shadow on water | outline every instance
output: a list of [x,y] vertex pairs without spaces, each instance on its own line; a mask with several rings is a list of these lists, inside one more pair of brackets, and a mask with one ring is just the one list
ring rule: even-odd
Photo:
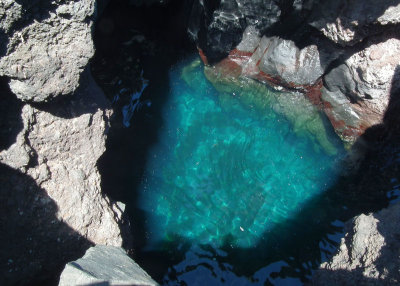
[[[398,187],[400,180],[400,119],[399,115],[400,109],[400,88],[395,89],[393,88],[399,85],[392,82],[392,88],[388,107],[384,116],[383,123],[369,128],[361,138],[356,143],[355,148],[360,148],[364,149],[364,155],[358,170],[358,179],[360,183],[355,185],[345,184],[352,186],[341,191],[347,192],[355,189],[350,198],[354,204],[359,200],[359,196],[367,197],[367,201],[361,200],[360,202],[366,205],[361,207],[361,211],[374,211],[367,207],[372,206],[377,210],[382,206],[387,206],[384,197],[388,190],[392,190],[395,184]],[[346,278],[364,285],[370,283],[376,285],[378,283],[386,285],[394,285],[400,278],[398,270],[399,261],[398,250],[398,246],[400,239],[400,235],[399,231],[387,225],[393,222],[387,221],[382,221],[377,217],[377,230],[385,239],[385,243],[380,251],[380,255],[374,262],[376,268],[380,273],[385,275],[385,278],[379,280],[371,278],[366,278],[363,274],[363,269],[356,269],[352,271],[323,269],[320,274],[321,276],[334,281],[344,282]],[[400,74],[400,66],[396,67],[394,79],[398,79]],[[398,219],[399,213],[394,213],[391,218]],[[395,221],[392,225],[396,225]]]
[[[165,251],[144,251],[148,233],[144,226],[147,218],[138,205],[138,188],[144,172],[150,148],[159,141],[158,130],[162,125],[161,110],[166,102],[169,88],[168,73],[171,66],[180,59],[191,46],[183,43],[185,31],[176,32],[176,25],[171,24],[171,15],[178,15],[185,12],[185,8],[179,8],[180,1],[172,1],[173,5],[164,7],[137,8],[130,6],[124,1],[112,1],[97,24],[95,43],[97,51],[92,67],[93,73],[98,83],[112,101],[118,93],[121,101],[114,103],[115,114],[112,120],[106,152],[99,162],[102,178],[102,188],[112,199],[122,201],[127,204],[134,237],[133,246],[133,257],[153,278],[161,282],[167,273],[169,267],[182,261],[191,243],[183,238],[178,238],[172,242],[165,242]],[[358,214],[378,210],[388,205],[386,194],[393,186],[392,179],[399,177],[398,168],[399,163],[391,159],[397,151],[398,135],[396,112],[398,105],[394,91],[382,126],[375,126],[367,130],[354,147],[354,155],[346,161],[342,167],[343,172],[334,185],[322,194],[308,201],[294,218],[278,225],[267,233],[257,246],[250,248],[232,248],[227,237],[223,250],[228,254],[223,256],[205,246],[211,254],[210,261],[215,257],[223,270],[225,262],[233,266],[232,271],[239,275],[251,276],[256,271],[273,262],[283,261],[287,264],[278,271],[269,273],[270,277],[297,277],[305,283],[321,261],[332,255],[337,245],[337,237],[343,227],[335,221],[345,221]],[[139,89],[138,77],[143,67],[144,77],[151,82],[142,96],[153,103],[150,108],[136,113],[129,128],[123,128],[121,110],[124,100],[121,90],[125,88],[133,92]],[[177,280],[179,274],[172,271],[168,275],[171,280]],[[330,245],[326,251],[320,243]],[[264,276],[264,281],[268,286],[268,276]],[[125,246],[130,248],[130,242],[125,241]],[[168,35],[176,33],[173,38]],[[184,26],[184,21],[179,24]]]
[[[65,223],[57,218],[58,206],[40,186],[29,176],[0,162],[0,275],[2,285],[57,285],[60,274],[66,263],[81,256],[93,244],[77,233]],[[21,113],[23,104],[10,91],[6,80],[0,78],[0,151],[6,150],[16,142],[16,138],[23,128]]]
[[[137,206],[138,189],[144,171],[149,150],[158,140],[158,131],[162,124],[161,111],[167,99],[169,87],[168,73],[171,66],[184,57],[187,52],[193,50],[192,44],[188,41],[185,28],[187,19],[185,15],[186,2],[180,0],[170,1],[169,6],[157,5],[146,7],[137,7],[129,5],[128,1],[111,1],[97,23],[95,37],[96,54],[92,64],[92,72],[97,82],[113,103],[114,112],[107,140],[107,152],[99,159],[98,164],[102,178],[102,189],[110,198],[126,203],[133,231],[135,249],[145,245],[146,237],[146,231],[143,224],[146,218]],[[139,90],[141,86],[140,75],[143,70],[143,77],[149,81],[149,86],[145,89],[141,100],[152,102],[150,107],[144,106],[142,110],[138,110],[134,115],[129,128],[122,125],[122,107],[129,102],[131,94]],[[125,248],[130,248],[132,244],[129,238],[125,238],[124,243]]]
[[[141,265],[158,281],[179,281],[179,276],[200,266],[207,268],[212,276],[220,277],[221,272],[227,270],[227,265],[231,266],[234,273],[239,276],[251,277],[254,273],[273,263],[280,262],[283,266],[273,271],[265,270],[265,275],[259,274],[257,278],[250,278],[249,282],[273,283],[272,278],[297,278],[303,283],[307,282],[314,270],[318,268],[319,264],[332,256],[337,248],[339,240],[343,233],[343,222],[359,214],[377,211],[387,206],[390,200],[387,195],[400,180],[399,166],[400,140],[398,111],[400,107],[399,100],[399,91],[392,90],[389,105],[382,124],[371,127],[359,139],[354,146],[351,154],[343,164],[341,174],[335,183],[325,192],[307,201],[301,210],[294,216],[265,233],[257,245],[250,248],[242,248],[232,247],[229,237],[221,249],[226,253],[222,255],[210,246],[200,246],[204,254],[197,254],[198,260],[182,262],[181,272],[174,271],[171,267],[173,259],[179,260],[179,253],[184,256],[192,242],[181,237],[172,242],[165,242],[165,251],[146,251],[141,258]],[[183,245],[179,251],[179,242]],[[236,281],[224,281],[231,284]],[[160,268],[153,267],[157,263]],[[384,237],[387,233],[381,232]],[[400,72],[397,68],[396,75]]]

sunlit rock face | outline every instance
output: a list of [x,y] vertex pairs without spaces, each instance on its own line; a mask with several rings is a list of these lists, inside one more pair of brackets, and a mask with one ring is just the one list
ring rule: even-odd
[[320,268],[313,277],[313,285],[350,285],[395,285],[400,283],[399,258],[398,252],[400,243],[398,237],[400,234],[400,227],[399,223],[400,213],[400,204],[396,203],[387,208],[376,213],[362,214],[354,218],[355,219],[346,223],[345,227],[348,234],[341,240],[341,244],[339,250],[331,261],[322,264]]
[[198,244],[209,244],[219,247],[227,243],[240,247],[252,247],[262,240],[266,232],[280,223],[295,216],[305,202],[328,188],[336,174],[335,167],[343,151],[331,130],[326,130],[319,112],[302,95],[277,92],[251,80],[233,78],[228,82],[225,77],[220,82],[215,71],[207,68],[204,73],[213,82],[213,87],[206,79],[199,59],[184,66],[177,66],[170,74],[171,85],[170,98],[163,112],[164,126],[160,132],[159,143],[152,148],[141,188],[143,193],[140,204],[149,217],[148,227],[151,231],[150,239],[154,248],[160,242],[180,237]]
[[[213,65],[230,65],[243,75],[280,87],[301,90],[316,105],[326,113],[337,133],[347,146],[351,146],[369,127],[381,123],[390,98],[391,90],[397,88],[398,77],[394,72],[400,61],[397,44],[400,7],[398,1],[388,0],[378,2],[370,1],[307,1],[276,1],[270,5],[264,2],[249,3],[244,1],[230,1],[228,6],[223,0],[220,5],[209,6],[202,11],[205,21],[191,21],[197,29],[189,27],[191,33],[196,40],[204,62]],[[262,9],[256,9],[257,5],[263,5],[267,12],[276,15],[266,22],[262,21],[263,17],[258,14]],[[241,38],[236,36],[239,31],[244,31]],[[251,21],[256,18],[261,20]]]
[[[280,88],[293,89],[302,92],[312,103],[325,112],[338,135],[347,144],[351,144],[368,128],[381,122],[389,102],[392,91],[399,88],[399,75],[395,68],[400,65],[399,46],[399,39],[382,36],[369,42],[366,49],[358,52],[346,51],[329,52],[330,47],[310,45],[300,49],[296,46],[295,42],[277,37],[260,37],[258,32],[252,25],[245,30],[242,40],[235,49],[231,51],[228,57],[214,65],[215,70],[218,70],[219,78],[225,77],[247,77]],[[341,56],[345,58],[343,64],[336,66],[327,73],[325,71],[329,65],[336,58]]]
[[69,262],[65,267],[60,277],[59,286],[82,285],[100,285],[131,285],[154,286],[158,285],[143,269],[130,258],[122,248],[113,246],[98,245],[87,250],[87,251],[83,257],[75,261]]
[[400,23],[400,3],[396,0],[383,0],[378,2],[373,0],[355,1],[336,0],[334,1],[319,1],[319,4],[314,6],[313,13],[309,21],[311,25],[319,30],[327,37],[331,40],[343,46],[350,46],[355,44],[367,37],[372,35],[381,33],[391,25]]
[[8,15],[0,22],[0,75],[10,77],[10,87],[13,93],[17,95],[20,100],[27,101],[40,102],[47,101],[57,96],[71,94],[76,90],[79,84],[80,75],[94,53],[92,37],[92,28],[95,11],[95,1],[43,1],[39,0],[31,1],[13,1],[7,0],[0,2],[0,15]]
[[324,109],[339,136],[346,142],[352,142],[368,128],[374,125],[382,123],[382,119],[389,104],[390,99],[395,90],[398,90],[400,85],[400,74],[397,68],[400,64],[400,40],[393,38],[386,40],[383,37],[382,41],[376,44],[371,43],[366,49],[352,55],[347,58],[344,63],[330,71],[324,78],[324,85],[321,98],[324,103]]
[[260,1],[234,0],[223,0],[221,1],[195,1],[191,10],[191,17],[189,21],[189,32],[203,50],[211,62],[219,60],[225,56],[240,42],[242,34],[246,27],[250,25],[254,26],[261,31],[270,28],[278,22],[283,13],[282,9],[287,10],[292,6],[287,7],[283,5],[283,1],[264,0]]

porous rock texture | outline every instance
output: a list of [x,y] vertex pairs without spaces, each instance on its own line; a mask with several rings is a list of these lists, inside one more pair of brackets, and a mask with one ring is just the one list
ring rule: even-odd
[[385,30],[388,26],[400,23],[400,3],[396,0],[385,0],[377,1],[371,0],[357,1],[337,0],[335,1],[321,1],[316,5],[310,20],[310,24],[322,32],[327,37],[336,43],[345,46],[349,46],[353,45],[367,37],[373,34],[377,34]]
[[366,214],[361,214],[345,224],[346,235],[342,239],[339,250],[329,262],[323,263],[313,277],[312,285],[399,285],[400,281],[400,202],[376,213]]
[[79,86],[79,76],[94,53],[94,49],[91,32],[93,24],[92,17],[95,12],[95,0],[86,1],[34,0],[1,0],[0,5],[0,76],[6,76],[10,78],[10,85],[12,92],[18,96],[21,100],[37,102],[47,101],[55,96],[70,94]]
[[367,128],[377,124],[380,124],[387,108],[392,94],[400,87],[400,74],[398,68],[400,65],[400,40],[395,38],[387,39],[384,35],[377,43],[371,43],[364,49],[360,51],[349,55],[345,61],[325,75],[321,99],[324,105],[324,110],[334,127],[339,136],[346,142],[352,142],[362,134]]
[[[11,176],[1,176],[2,222],[1,227],[2,239],[7,246],[0,257],[13,262],[1,269],[7,281],[11,284],[21,280],[26,282],[27,277],[54,274],[64,263],[81,255],[84,250],[92,244],[122,245],[122,239],[119,227],[122,217],[122,211],[116,203],[112,203],[101,193],[100,182],[101,178],[96,165],[97,161],[105,150],[105,133],[110,112],[106,98],[87,73],[87,79],[83,79],[79,88],[71,98],[65,101],[43,106],[22,105],[21,112],[22,127],[13,144],[0,152],[0,163]],[[47,273],[42,273],[45,268]]]
[[91,76],[87,64],[94,51],[91,30],[93,24],[92,17],[95,12],[95,1],[0,0],[0,114],[1,118],[0,145],[0,200],[1,204],[0,239],[3,246],[0,252],[0,279],[7,285],[41,285],[55,282],[65,262],[78,258],[93,244],[122,246],[122,237],[119,225],[122,219],[122,205],[110,201],[100,190],[101,179],[96,162],[105,150],[105,142],[111,111],[108,101]]
[[82,258],[68,263],[62,273],[60,279],[59,286],[90,285],[96,284],[97,285],[123,285],[130,285],[153,286],[158,285],[143,269],[130,258],[127,255],[123,249],[119,247],[98,245],[89,249]]

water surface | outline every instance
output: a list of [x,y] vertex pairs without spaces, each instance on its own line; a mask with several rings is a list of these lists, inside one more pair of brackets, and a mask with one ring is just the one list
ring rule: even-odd
[[[320,197],[335,182],[339,162],[344,152],[333,132],[324,125],[324,118],[302,95],[278,92],[268,88],[260,88],[258,83],[245,81],[237,88],[222,90],[213,86],[204,75],[204,67],[195,58],[178,63],[170,72],[170,88],[167,101],[162,112],[164,125],[160,128],[158,142],[150,150],[144,175],[141,181],[139,205],[147,216],[146,227],[148,234],[147,251],[165,250],[166,244],[175,245],[175,251],[184,253],[184,260],[170,268],[175,278],[166,276],[165,283],[173,285],[183,280],[190,285],[207,282],[216,284],[227,281],[243,284],[264,282],[273,271],[289,265],[281,260],[272,262],[277,253],[287,251],[287,247],[279,245],[280,235],[292,236],[294,228],[290,224],[316,197]],[[239,275],[234,271],[235,265],[222,263],[230,252],[261,249],[263,253],[257,256],[257,264],[249,257],[247,262],[240,257],[240,264],[255,264]],[[302,268],[311,268],[315,261]],[[321,144],[319,138],[330,141]]]

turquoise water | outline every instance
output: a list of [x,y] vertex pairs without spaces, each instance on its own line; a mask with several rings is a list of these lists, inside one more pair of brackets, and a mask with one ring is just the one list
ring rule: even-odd
[[[170,71],[170,88],[168,98],[162,113],[163,121],[157,144],[152,147],[149,154],[145,172],[140,187],[140,206],[146,214],[149,237],[148,247],[154,249],[164,241],[173,241],[178,238],[187,240],[196,245],[209,245],[216,249],[228,244],[232,247],[251,248],[266,239],[269,232],[297,215],[305,204],[315,196],[320,195],[334,182],[337,173],[336,168],[343,151],[330,130],[322,130],[309,134],[310,129],[303,119],[304,132],[288,114],[287,109],[294,106],[302,111],[302,115],[314,122],[320,119],[320,114],[304,100],[297,100],[301,95],[289,95],[270,90],[258,89],[252,83],[236,92],[219,92],[204,76],[204,67],[196,61],[183,61]],[[319,132],[332,139],[330,149],[321,147],[313,135]],[[266,99],[262,104],[255,99],[261,96]]]

